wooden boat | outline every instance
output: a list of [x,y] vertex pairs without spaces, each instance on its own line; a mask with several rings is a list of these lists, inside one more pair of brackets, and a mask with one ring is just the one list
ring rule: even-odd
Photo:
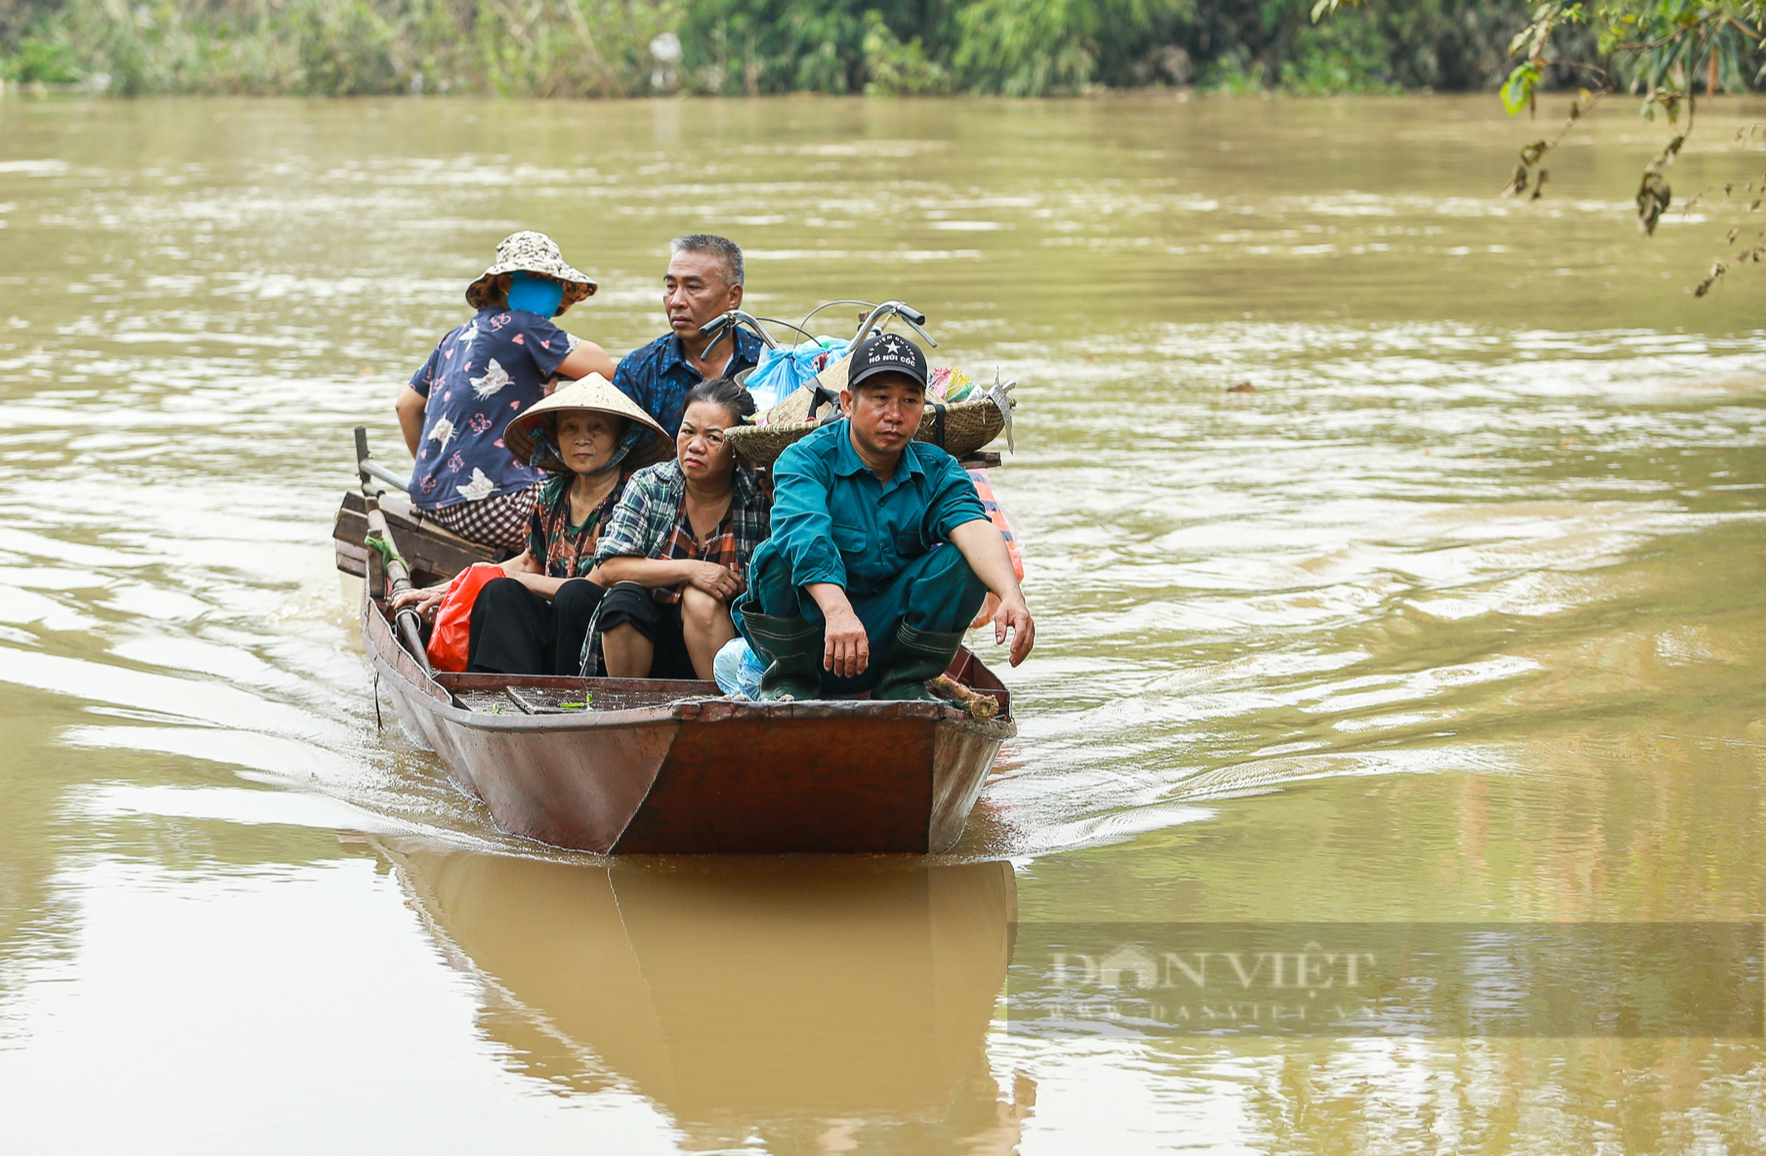
[[[952,703],[851,700],[763,703],[723,699],[713,682],[430,673],[405,645],[387,615],[384,597],[367,581],[360,606],[365,649],[407,732],[436,751],[460,787],[483,799],[504,830],[553,845],[600,853],[942,852],[956,843],[1003,741],[1015,735],[1008,690],[970,651],[960,651],[948,677],[998,704],[997,716],[984,722]],[[419,584],[440,580],[487,552],[417,519],[391,494],[381,510]],[[340,511],[335,535],[339,570],[366,575],[364,500],[355,494]]]

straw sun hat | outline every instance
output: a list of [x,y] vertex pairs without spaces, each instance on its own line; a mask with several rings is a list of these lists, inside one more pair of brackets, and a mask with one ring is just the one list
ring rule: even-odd
[[[592,373],[582,379],[560,385],[553,394],[527,409],[509,422],[504,431],[504,445],[520,461],[527,462],[534,449],[535,432],[550,416],[566,411],[594,411],[625,418],[628,423],[627,432],[640,428],[650,435],[638,438],[621,463],[622,468],[634,469],[664,461],[674,456],[674,442],[653,418],[601,375]],[[566,470],[565,464],[547,455],[534,465],[557,472]]]
[[510,235],[497,245],[495,260],[482,275],[468,286],[464,295],[468,304],[477,309],[493,304],[491,285],[497,276],[518,271],[549,277],[562,283],[564,291],[559,313],[594,294],[599,287],[594,280],[564,261],[559,247],[548,235],[534,231],[522,231]]

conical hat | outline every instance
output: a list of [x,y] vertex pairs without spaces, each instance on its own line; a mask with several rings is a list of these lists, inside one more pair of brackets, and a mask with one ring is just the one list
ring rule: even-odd
[[[626,468],[636,468],[657,463],[674,456],[673,440],[650,415],[598,373],[592,373],[582,379],[560,385],[553,394],[527,409],[509,422],[504,431],[504,444],[519,461],[526,462],[533,449],[534,431],[547,414],[567,410],[587,410],[616,415],[649,429],[653,436],[635,445],[621,465]],[[557,463],[550,468],[562,468],[562,463]]]

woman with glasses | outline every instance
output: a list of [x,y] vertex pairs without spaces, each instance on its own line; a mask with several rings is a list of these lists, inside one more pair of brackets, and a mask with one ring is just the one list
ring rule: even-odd
[[729,606],[746,588],[744,572],[754,551],[769,533],[769,499],[755,473],[738,461],[723,432],[754,412],[754,401],[742,386],[724,377],[700,382],[686,393],[674,460],[635,472],[600,537],[594,559],[601,583],[607,587],[584,647],[584,673],[595,674],[600,667],[611,677],[712,679],[715,653],[736,635]]

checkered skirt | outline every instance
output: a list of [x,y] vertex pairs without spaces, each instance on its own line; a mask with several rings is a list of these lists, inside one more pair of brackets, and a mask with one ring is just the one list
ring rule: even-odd
[[459,536],[480,544],[519,552],[527,546],[529,520],[542,484],[538,482],[532,486],[476,501],[468,501],[440,509],[424,511],[425,517]]

